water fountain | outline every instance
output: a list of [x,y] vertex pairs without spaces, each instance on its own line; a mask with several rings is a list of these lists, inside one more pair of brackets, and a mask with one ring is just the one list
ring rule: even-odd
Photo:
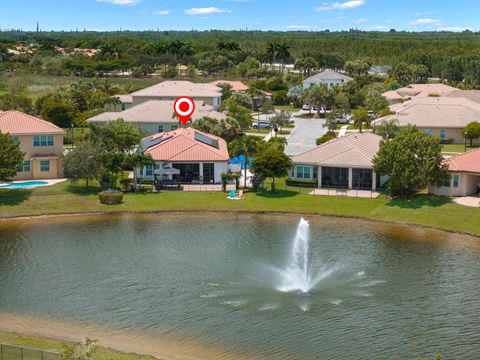
[[309,222],[302,218],[298,225],[292,247],[289,261],[285,269],[277,269],[281,276],[281,284],[276,288],[280,291],[285,292],[297,292],[303,296],[308,296],[312,295],[311,291],[321,280],[327,277],[335,271],[335,268],[328,267],[324,265],[318,269],[312,266],[309,256]]

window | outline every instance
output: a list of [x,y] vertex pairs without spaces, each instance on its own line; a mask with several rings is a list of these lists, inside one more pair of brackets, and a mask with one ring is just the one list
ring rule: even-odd
[[206,183],[212,183],[215,181],[214,176],[214,164],[212,163],[204,163],[203,166],[203,182]]
[[318,168],[319,167],[315,166],[313,168],[313,177],[311,178],[315,179],[318,179]]
[[424,131],[424,135],[428,136],[432,136],[432,132],[431,129],[425,129]]
[[161,123],[161,125],[158,125],[158,132],[160,133],[164,132],[164,127]]
[[445,129],[440,129],[440,137],[443,141],[444,140],[447,138],[447,134]]
[[31,171],[30,162],[31,161],[24,161],[22,165],[19,167],[18,172],[20,172],[27,173]]
[[121,109],[123,112],[126,108],[126,105],[125,104],[121,104]]
[[311,179],[311,168],[308,166],[297,166],[297,179]]
[[178,127],[178,125],[172,125],[171,128],[172,131],[177,129]]
[[34,147],[41,147],[54,146],[54,142],[53,137],[52,135],[35,135],[33,139]]
[[151,177],[152,175],[153,177],[153,171],[154,173],[153,166],[150,164],[145,166],[145,176]]
[[458,188],[459,186],[459,175],[454,175],[453,178],[453,186],[454,188]]
[[451,183],[450,179],[446,179],[448,180],[444,180],[442,183],[442,186],[445,187],[450,188],[451,184]]
[[20,142],[19,137],[14,135],[13,137],[12,135],[12,139],[15,144],[18,144]]
[[50,170],[50,161],[48,160],[41,160],[40,163],[40,168],[41,172],[49,172]]

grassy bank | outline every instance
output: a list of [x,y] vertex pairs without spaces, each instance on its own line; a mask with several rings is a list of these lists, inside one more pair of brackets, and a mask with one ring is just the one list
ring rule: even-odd
[[327,215],[363,218],[373,220],[387,221],[433,227],[449,231],[466,232],[480,236],[480,208],[470,208],[455,204],[447,198],[427,195],[419,195],[410,200],[390,200],[383,196],[377,199],[313,196],[307,194],[309,190],[292,187],[285,188],[284,183],[280,182],[278,192],[273,194],[268,192],[248,193],[243,201],[229,201],[225,193],[192,193],[182,192],[160,193],[131,193],[125,194],[123,203],[115,206],[100,205],[97,195],[98,187],[87,191],[83,185],[74,185],[67,181],[54,186],[25,190],[0,190],[0,218],[6,218],[46,215],[90,213],[185,211],[257,212],[278,212]]
[[[19,334],[0,332],[0,343],[20,346],[42,350],[47,351],[62,353],[64,345],[70,345],[72,344],[63,341]],[[100,347],[98,351],[95,355],[95,359],[102,360],[154,360],[154,357],[142,355],[124,353],[110,349]]]

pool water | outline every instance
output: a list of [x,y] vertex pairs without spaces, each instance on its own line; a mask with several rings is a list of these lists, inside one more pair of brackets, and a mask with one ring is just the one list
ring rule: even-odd
[[28,181],[30,182],[12,183],[11,183],[7,185],[0,185],[0,189],[19,189],[30,188],[35,187],[48,185],[48,183],[43,181]]

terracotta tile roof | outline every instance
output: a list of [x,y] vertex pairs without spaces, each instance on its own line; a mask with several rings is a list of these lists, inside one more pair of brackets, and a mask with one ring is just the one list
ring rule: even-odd
[[[181,128],[173,131],[153,135],[142,140],[142,146],[147,147],[145,153],[150,154],[155,161],[190,162],[199,162],[203,161],[210,162],[225,162],[229,160],[229,156],[226,142],[221,138],[197,130],[192,128]],[[197,139],[198,134],[202,135],[218,143],[218,148],[207,144]],[[148,147],[149,143],[157,141],[163,139],[159,144]]]
[[444,163],[448,165],[449,171],[456,172],[461,172],[480,173],[480,149],[475,149],[465,153],[454,156],[444,161]]
[[219,80],[218,80],[209,83],[215,86],[220,86],[220,84],[227,84],[231,85],[233,91],[236,92],[244,92],[248,90],[250,88],[249,87],[240,81]]
[[392,105],[390,109],[397,113],[376,120],[375,123],[380,124],[385,120],[396,119],[401,127],[411,124],[419,127],[462,128],[472,121],[480,121],[480,104],[464,98],[446,97],[416,97],[404,103]]
[[211,84],[199,83],[195,83],[188,81],[165,81],[130,94],[133,98],[138,97],[162,97],[160,96],[171,97],[187,96],[194,97],[217,97],[221,96],[221,88],[218,87]]
[[[125,122],[132,123],[178,123],[178,119],[172,117],[173,113],[174,101],[162,100],[150,100],[120,112],[108,112],[102,113],[87,119],[87,122],[107,122],[122,118]],[[196,109],[192,117],[193,121],[205,116],[211,117],[218,120],[227,119],[226,115],[220,112],[214,111],[212,106],[205,104],[201,101],[195,101]]]
[[358,166],[372,168],[372,161],[379,149],[379,145],[383,138],[372,133],[367,132],[365,133],[351,133],[341,138],[334,139],[318,146],[311,150],[293,157],[293,162],[298,163],[313,164],[327,166]]
[[13,135],[32,134],[60,134],[64,133],[64,130],[51,123],[18,111],[7,111],[0,113],[0,131],[3,133],[9,133]]

